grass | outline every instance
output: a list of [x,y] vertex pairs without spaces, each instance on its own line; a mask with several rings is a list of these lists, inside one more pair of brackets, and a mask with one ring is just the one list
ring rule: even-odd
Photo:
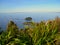
[[7,27],[7,30],[1,33],[0,36],[0,45],[60,45],[60,31],[59,33],[60,29],[59,31],[60,27],[59,29],[60,25],[60,18],[55,18],[57,19],[53,20],[48,21],[50,20],[43,22],[45,21],[42,21],[38,23],[32,22],[28,25],[28,24],[29,23],[25,24],[29,26],[26,28],[26,26],[24,30],[22,29],[19,30],[16,24],[12,21],[11,20]]

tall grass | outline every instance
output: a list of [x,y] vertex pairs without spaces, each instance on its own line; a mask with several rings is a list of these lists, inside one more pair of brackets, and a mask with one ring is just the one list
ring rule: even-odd
[[59,28],[60,30],[59,26],[60,28],[60,22],[59,24],[60,21],[57,19],[54,20],[42,21],[39,23],[31,22],[29,27],[28,25],[28,28],[22,29],[19,30],[16,24],[12,21],[8,24],[7,30],[4,32],[3,31],[1,35],[0,33],[0,45],[60,45],[59,42],[60,44],[60,35]]

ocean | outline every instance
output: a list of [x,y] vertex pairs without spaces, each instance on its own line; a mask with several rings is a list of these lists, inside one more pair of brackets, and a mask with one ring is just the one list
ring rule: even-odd
[[57,16],[60,17],[60,13],[55,12],[51,13],[52,12],[48,13],[26,13],[20,12],[22,13],[0,13],[0,28],[1,26],[2,30],[6,30],[7,24],[8,26],[9,21],[11,21],[11,20],[15,22],[15,23],[18,27],[19,28],[23,28],[24,25],[22,24],[25,22],[25,18],[28,17],[32,17],[32,20],[35,22],[39,22],[45,20],[51,20],[56,18]]

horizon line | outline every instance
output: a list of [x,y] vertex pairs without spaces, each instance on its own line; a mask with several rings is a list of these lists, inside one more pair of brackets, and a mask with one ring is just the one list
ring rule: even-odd
[[1,13],[60,13],[60,12],[0,12]]

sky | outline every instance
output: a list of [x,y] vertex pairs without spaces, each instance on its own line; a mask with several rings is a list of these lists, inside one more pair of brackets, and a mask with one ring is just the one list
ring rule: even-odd
[[0,0],[0,13],[8,13],[21,12],[60,12],[60,0]]

